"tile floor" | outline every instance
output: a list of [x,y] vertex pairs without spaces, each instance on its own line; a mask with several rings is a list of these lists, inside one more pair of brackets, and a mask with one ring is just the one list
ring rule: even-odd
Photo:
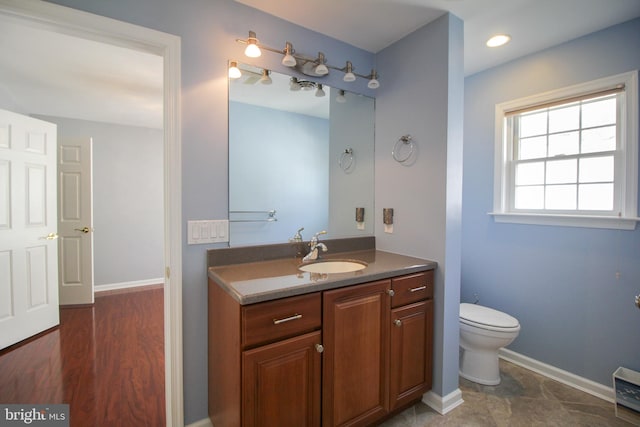
[[582,427],[586,426],[603,427],[632,425],[616,417],[613,403],[605,401],[500,359],[500,366],[502,381],[498,386],[483,386],[461,378],[460,387],[465,403],[443,416],[437,413],[423,403],[419,403],[383,423],[381,427],[466,426],[488,427],[493,426],[521,426],[525,427],[534,426]]

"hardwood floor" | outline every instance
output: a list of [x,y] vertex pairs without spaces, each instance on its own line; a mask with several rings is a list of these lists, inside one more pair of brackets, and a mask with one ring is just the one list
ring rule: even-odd
[[92,426],[165,426],[163,292],[162,287],[134,292],[97,296],[93,307],[60,308],[60,326],[29,340],[0,352],[0,402],[37,404],[66,403],[70,404],[70,425],[79,427]]

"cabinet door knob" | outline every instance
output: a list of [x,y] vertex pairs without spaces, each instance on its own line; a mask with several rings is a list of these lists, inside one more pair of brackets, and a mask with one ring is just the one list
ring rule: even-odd
[[635,297],[635,304],[640,310],[640,294],[636,296]]
[[395,291],[392,289],[388,289],[390,290],[387,290],[388,295],[392,297],[395,295]]
[[393,322],[396,327],[401,327],[402,325],[402,321],[398,319],[395,319],[397,320],[393,320],[395,321]]
[[319,353],[323,353],[324,349],[323,345],[319,344],[315,344],[316,351]]

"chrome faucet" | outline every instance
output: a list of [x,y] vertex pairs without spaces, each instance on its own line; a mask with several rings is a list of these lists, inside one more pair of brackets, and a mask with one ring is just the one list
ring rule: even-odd
[[325,252],[328,250],[325,244],[318,241],[319,236],[323,234],[327,234],[327,231],[323,230],[315,234],[312,238],[309,244],[310,250],[308,254],[303,257],[302,261],[305,262],[315,260],[319,258],[318,248]]
[[303,240],[301,233],[304,229],[304,227],[301,227],[292,238],[289,239],[289,242],[293,243],[296,242],[302,242]]

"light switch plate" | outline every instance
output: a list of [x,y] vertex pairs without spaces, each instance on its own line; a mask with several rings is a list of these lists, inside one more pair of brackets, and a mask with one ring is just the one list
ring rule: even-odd
[[228,220],[197,220],[195,221],[187,221],[188,228],[187,232],[189,245],[228,242]]

